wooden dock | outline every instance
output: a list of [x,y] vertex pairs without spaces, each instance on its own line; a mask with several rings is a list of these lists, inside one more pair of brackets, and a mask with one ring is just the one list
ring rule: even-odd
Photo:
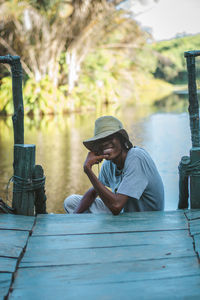
[[0,299],[49,300],[57,299],[78,300],[82,299],[93,300],[160,299],[200,299],[200,272],[199,263],[200,241],[200,210],[189,211],[158,212],[130,213],[118,216],[85,214],[79,215],[39,215],[35,217],[30,217],[0,214]]

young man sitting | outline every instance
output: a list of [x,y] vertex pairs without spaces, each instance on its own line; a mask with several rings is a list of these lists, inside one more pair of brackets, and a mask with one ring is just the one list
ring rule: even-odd
[[[79,195],[72,195],[66,198],[64,202],[64,208],[67,213],[108,213],[116,215],[120,213],[127,212],[152,211],[164,209],[164,189],[162,181],[154,162],[148,153],[143,149],[139,147],[134,147],[130,141],[129,137],[122,124],[118,119],[112,116],[103,116],[96,120],[95,125],[94,136],[83,143],[89,151],[83,167],[86,174],[91,182],[92,186],[83,196]],[[93,165],[101,162],[104,159],[98,179],[92,169]]]

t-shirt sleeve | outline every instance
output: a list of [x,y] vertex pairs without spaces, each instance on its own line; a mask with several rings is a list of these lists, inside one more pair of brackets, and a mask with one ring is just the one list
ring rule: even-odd
[[107,163],[109,162],[105,161],[104,161],[101,168],[98,178],[100,182],[104,185],[108,187],[110,187],[108,177],[109,175]]
[[117,193],[123,194],[135,199],[139,200],[141,197],[148,183],[147,177],[146,177],[143,164],[141,159],[137,157],[134,157],[127,163],[124,169],[123,178],[119,186]]

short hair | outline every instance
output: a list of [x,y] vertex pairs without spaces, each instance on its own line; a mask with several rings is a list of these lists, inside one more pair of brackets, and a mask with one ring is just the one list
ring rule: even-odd
[[120,142],[122,147],[126,150],[130,150],[133,146],[129,139],[127,139],[121,134],[119,133],[121,132],[118,132],[113,135],[114,136],[118,138]]

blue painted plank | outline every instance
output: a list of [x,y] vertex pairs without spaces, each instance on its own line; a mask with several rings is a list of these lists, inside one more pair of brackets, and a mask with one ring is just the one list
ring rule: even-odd
[[15,257],[15,258],[19,257],[22,251],[26,244],[29,234],[29,232],[27,231],[5,230],[0,230],[0,256]]
[[46,249],[42,247],[41,243],[41,249],[36,252],[31,250],[32,249],[27,250],[20,264],[20,267],[53,266],[57,266],[62,265],[100,263],[129,261],[129,262],[138,260],[157,259],[167,258],[184,257],[194,256],[194,251],[192,243],[188,244],[186,249],[181,245],[161,245],[163,244],[155,245],[129,246],[103,248],[75,249]]
[[195,219],[190,221],[189,222],[189,229],[192,236],[198,234],[200,234],[200,219]]
[[12,274],[6,273],[0,273],[0,299],[2,299],[3,300],[4,298],[8,293],[12,278]]
[[199,257],[200,257],[200,235],[198,234],[194,236],[194,246],[195,250]]
[[17,259],[14,258],[0,257],[0,272],[14,272],[16,267]]
[[35,217],[27,216],[16,215],[4,214],[0,214],[0,229],[7,229],[22,230],[26,230],[30,231],[32,228],[34,223]]
[[62,222],[64,218],[65,219],[68,218],[68,222],[74,222],[74,219],[78,218],[80,222],[88,222],[88,220],[94,220],[101,219],[108,220],[112,219],[114,220],[118,218],[119,217],[122,219],[128,220],[139,219],[154,219],[166,217],[173,218],[178,216],[179,218],[181,217],[185,218],[185,211],[183,210],[176,210],[172,211],[153,211],[124,213],[119,216],[110,215],[106,214],[54,214],[50,214],[46,215],[42,214],[37,215],[36,219],[44,220],[45,218],[45,220],[49,219],[50,221],[53,220],[57,220],[58,222]]
[[100,300],[104,299],[109,300],[117,300],[144,299],[148,300],[191,299],[200,299],[200,275],[195,276],[186,276],[174,278],[155,280],[136,281],[124,282],[119,282],[108,284],[78,284],[70,284],[57,281],[58,283],[49,284],[48,287],[42,285],[36,288],[35,285],[28,289],[15,288],[9,299],[24,299],[35,300],[46,299],[51,300],[60,299],[75,300],[79,299],[96,300]]
[[[150,212],[150,215],[146,213],[141,213],[123,214],[118,216],[106,215],[92,215],[88,214],[82,215],[62,215],[43,217],[37,218],[36,225],[34,229],[33,235],[47,235],[70,234],[81,234],[96,233],[117,232],[142,231],[165,230],[170,230],[187,229],[188,226],[186,218],[183,213],[179,212],[176,214],[169,212]],[[151,214],[155,217],[150,217]]]
[[27,247],[27,251],[37,251],[41,249],[57,250],[62,249],[85,248],[109,247],[124,246],[158,245],[162,244],[171,246],[171,244],[176,245],[181,245],[185,249],[192,244],[192,239],[189,234],[188,230],[176,230],[174,231],[165,231],[143,232],[117,233],[82,235],[71,235],[49,236],[31,236]]
[[119,282],[125,282],[147,280],[152,279],[156,280],[160,279],[175,278],[185,276],[189,276],[200,275],[199,264],[198,266],[197,256],[184,258],[182,257],[174,259],[159,259],[139,261],[107,263],[96,264],[78,265],[59,266],[32,268],[19,268],[16,279],[13,287],[23,289],[31,288],[33,286],[38,286],[47,287],[52,284],[59,285],[63,288],[65,284],[85,284],[90,285],[99,283],[104,284]]
[[185,213],[188,219],[189,220],[200,219],[200,210],[198,209],[195,209],[191,210],[186,210]]

